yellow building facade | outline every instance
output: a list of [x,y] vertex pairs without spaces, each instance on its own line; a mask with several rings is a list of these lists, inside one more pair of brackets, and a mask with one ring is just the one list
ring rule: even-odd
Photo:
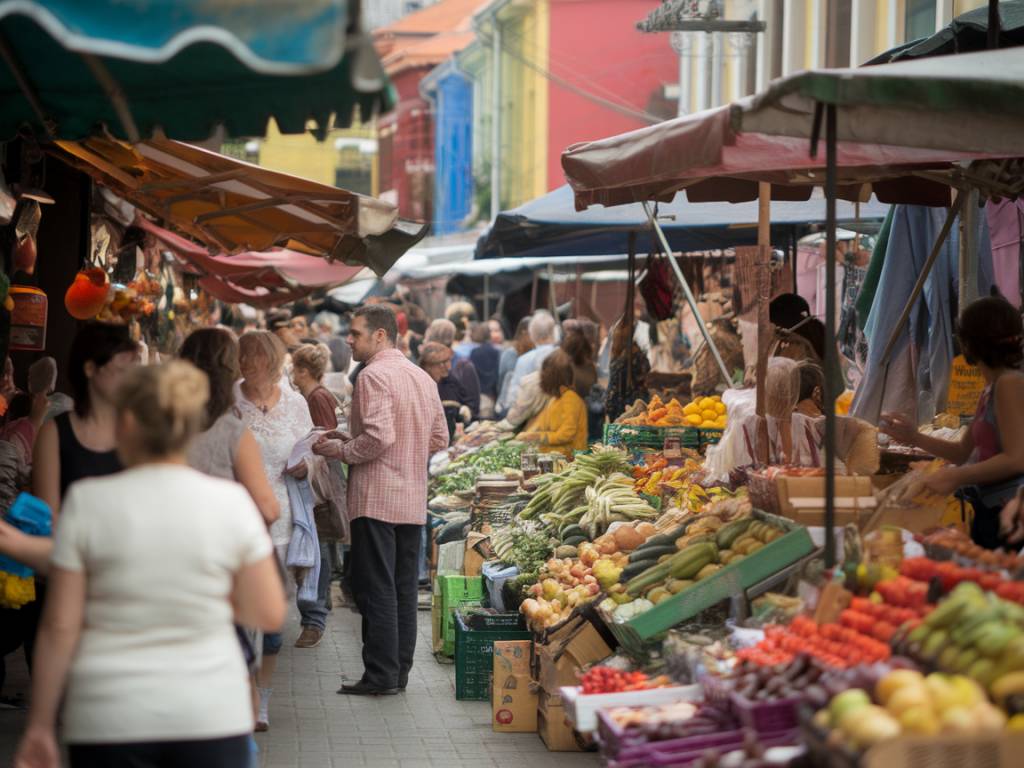
[[[548,89],[549,33],[550,18],[548,0],[507,0],[492,3],[476,17],[477,43],[459,57],[460,65],[472,74],[476,90],[474,96],[474,158],[485,158],[488,165],[494,156],[492,120],[499,120],[497,167],[499,179],[501,209],[514,207],[547,192]],[[498,41],[500,75],[497,116],[494,107],[495,67],[494,40]],[[490,176],[491,168],[478,168],[478,174]]]
[[271,118],[264,138],[233,143],[228,153],[273,170],[291,174],[329,185],[335,185],[365,194],[376,195],[378,190],[376,165],[377,143],[373,124],[354,124],[350,128],[331,130],[323,141],[318,141],[311,131],[301,134],[282,134],[275,121]]

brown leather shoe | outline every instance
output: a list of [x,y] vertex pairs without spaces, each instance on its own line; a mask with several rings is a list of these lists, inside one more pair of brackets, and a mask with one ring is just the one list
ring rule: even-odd
[[321,642],[323,635],[323,631],[312,627],[303,627],[302,631],[295,644],[295,648],[315,648]]

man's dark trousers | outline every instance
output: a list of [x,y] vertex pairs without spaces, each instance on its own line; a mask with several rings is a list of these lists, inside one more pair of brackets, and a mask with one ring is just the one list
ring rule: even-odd
[[422,525],[396,525],[360,516],[351,522],[351,576],[355,600],[362,619],[362,654],[364,666],[363,683],[378,688],[405,688],[412,665],[416,644],[418,600],[418,566]]

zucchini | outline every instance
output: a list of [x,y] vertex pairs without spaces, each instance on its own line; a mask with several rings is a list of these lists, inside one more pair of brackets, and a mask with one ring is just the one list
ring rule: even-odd
[[742,518],[724,526],[718,530],[716,537],[716,544],[721,549],[729,549],[732,545],[750,526],[752,521],[751,518]]
[[666,545],[654,547],[646,547],[635,550],[630,554],[629,559],[630,563],[638,562],[648,560],[656,560],[663,555],[667,554],[671,555],[676,553],[676,547],[671,543]]
[[583,542],[587,541],[587,537],[584,535],[573,535],[562,540],[562,545],[567,546],[578,546]]
[[640,575],[650,568],[652,568],[658,564],[655,558],[648,560],[644,560],[631,563],[624,568],[620,576],[620,582],[627,582]]
[[716,561],[719,549],[712,543],[703,543],[689,547],[680,552],[669,561],[671,576],[676,579],[685,580],[692,579],[706,566]]
[[666,580],[671,570],[671,560],[649,568],[638,576],[631,579],[626,585],[626,592],[634,597],[643,593],[648,589]]
[[665,533],[655,535],[647,539],[636,551],[644,550],[650,547],[658,547],[670,545],[674,545],[675,540],[684,534],[690,523],[686,523],[676,527],[676,528]]

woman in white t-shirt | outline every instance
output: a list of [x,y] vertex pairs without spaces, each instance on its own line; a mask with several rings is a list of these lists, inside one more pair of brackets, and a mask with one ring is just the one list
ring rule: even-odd
[[202,423],[208,388],[206,377],[188,362],[175,362],[130,370],[118,396],[117,446],[126,470],[110,477],[86,479],[72,485],[62,506],[51,562],[49,590],[37,647],[48,663],[35,670],[28,726],[15,759],[15,768],[51,768],[60,765],[55,729],[60,700],[64,697],[62,728],[72,767],[96,766],[144,768],[188,764],[243,768],[250,761],[248,736],[253,728],[247,673],[234,628],[234,622],[275,632],[286,618],[284,593],[266,527],[248,493],[236,483],[204,475],[186,466],[185,448]]

